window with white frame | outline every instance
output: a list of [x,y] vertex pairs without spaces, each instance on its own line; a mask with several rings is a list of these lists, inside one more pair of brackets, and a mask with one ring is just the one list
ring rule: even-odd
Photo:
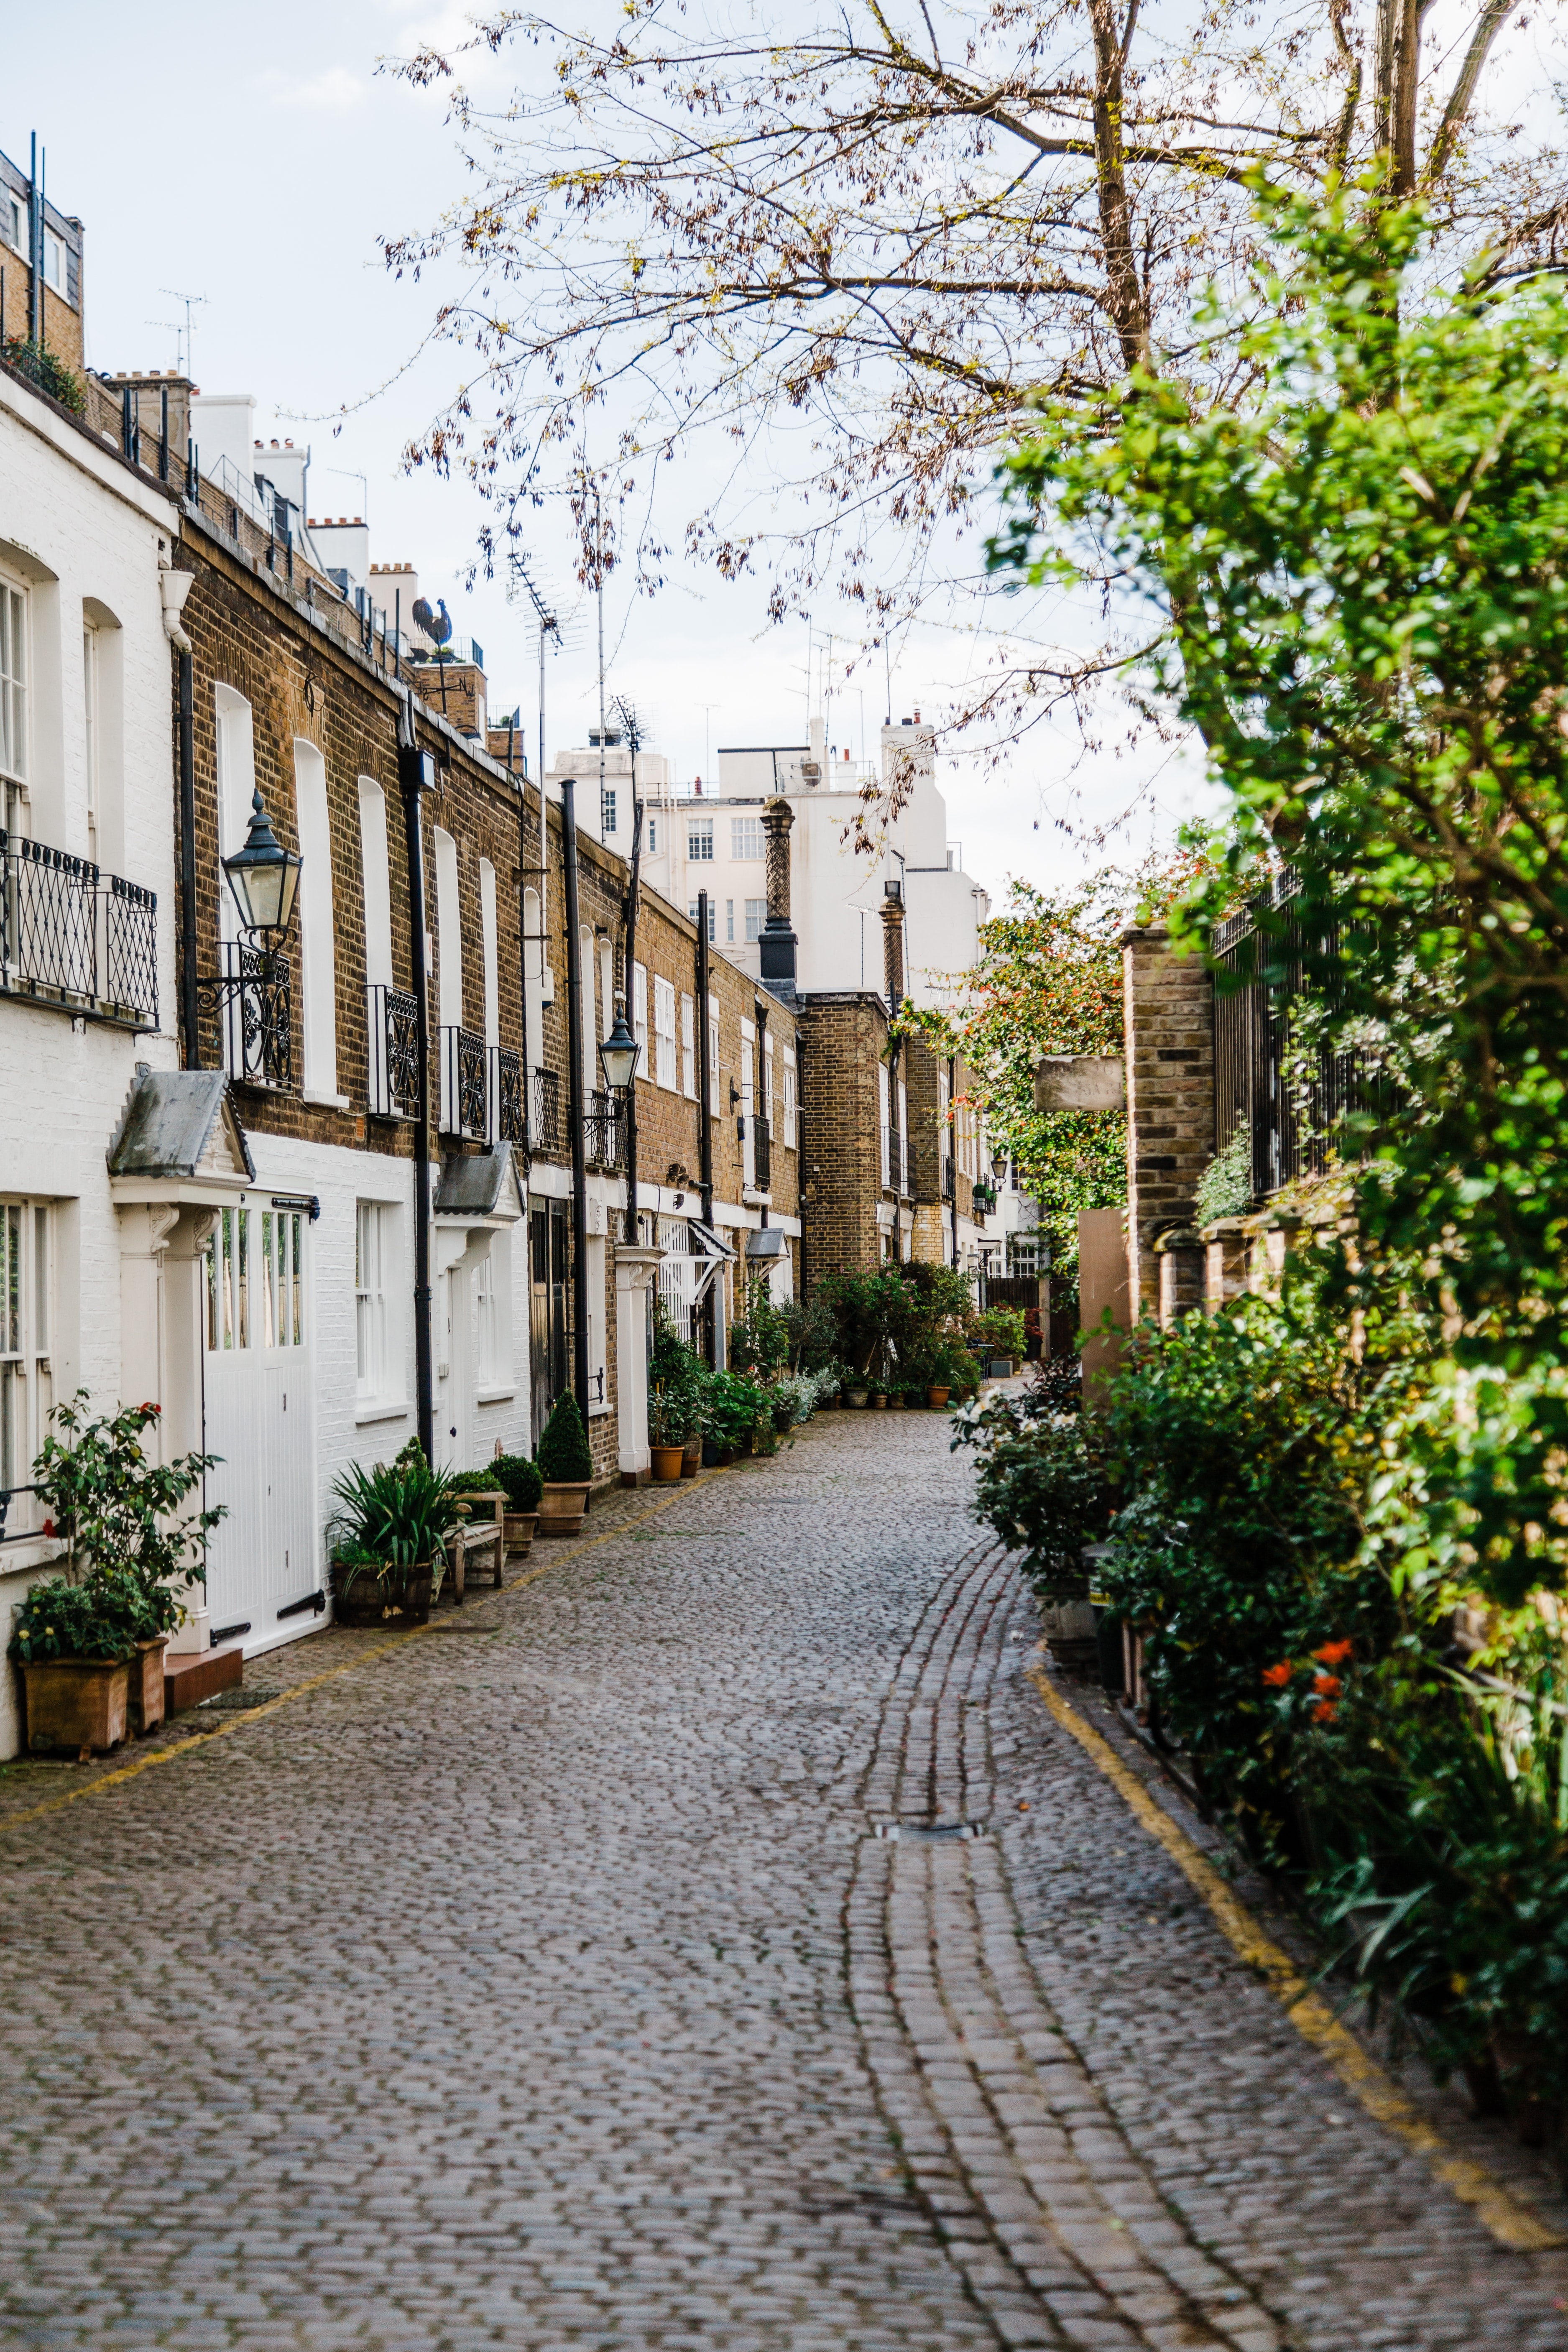
[[390,1399],[402,1384],[391,1359],[391,1287],[395,1264],[395,1209],[389,1204],[362,1202],[356,1207],[355,1296],[356,1345],[356,1396],[361,1407]]
[[31,1484],[33,1461],[47,1433],[47,1416],[53,1402],[50,1357],[53,1314],[53,1223],[50,1204],[26,1199],[0,1199],[0,1496],[9,1496],[9,1502],[0,1502],[0,1538],[10,1538],[39,1531],[43,1516],[36,1496],[11,1491]]
[[17,831],[21,802],[26,796],[28,772],[27,748],[28,599],[25,589],[0,573],[0,821],[7,831]]
[[762,1115],[767,1123],[771,1136],[774,1121],[775,1075],[775,1053],[773,1037],[770,1033],[765,1034],[763,1044],[763,1070]]
[[783,1086],[783,1142],[787,1149],[795,1149],[797,1140],[797,1069],[795,1054],[786,1048],[783,1056],[782,1082]]
[[307,1338],[303,1257],[307,1219],[302,1212],[242,1207],[219,1211],[205,1255],[207,1307],[206,1346],[213,1351],[255,1349],[269,1351],[304,1347]]
[[601,834],[606,837],[617,832],[617,795],[616,787],[605,786],[601,788]]
[[726,943],[733,943],[735,939],[735,903],[733,898],[727,898],[725,903],[726,910]]
[[697,1099],[697,1062],[694,999],[683,992],[680,999],[680,1026],[683,1093],[689,1099]]
[[46,283],[62,294],[65,290],[65,267],[64,247],[60,240],[50,232],[46,231],[43,241],[44,256],[44,276]]
[[648,1055],[647,1000],[647,969],[639,961],[633,966],[633,1028],[639,1053],[635,1074],[645,1079],[651,1076]]
[[22,251],[22,207],[19,200],[5,191],[0,189],[0,236],[16,251]]
[[474,1286],[479,1384],[482,1395],[510,1394],[515,1385],[511,1360],[511,1235],[499,1231],[493,1234],[489,1253],[479,1264]]
[[731,821],[731,858],[738,862],[762,861],[765,855],[764,831],[760,817],[733,817]]
[[714,855],[714,828],[711,817],[688,821],[688,856],[690,861],[712,862]]
[[660,1087],[674,1091],[679,1084],[676,1036],[676,992],[671,982],[656,975],[654,981],[654,1005],[656,1048],[656,1080]]
[[650,856],[658,853],[658,824],[657,819],[650,817],[648,824],[648,849]]
[[744,902],[745,937],[747,943],[757,943],[766,922],[767,906],[765,898],[747,898]]
[[[710,944],[716,942],[717,911],[717,899],[710,896],[708,900],[707,910],[708,938]],[[694,898],[689,905],[689,919],[696,926],[699,922],[699,901]]]
[[87,622],[83,628],[83,707],[89,856],[94,863],[100,862],[100,743],[101,712],[100,668],[100,634],[96,626]]

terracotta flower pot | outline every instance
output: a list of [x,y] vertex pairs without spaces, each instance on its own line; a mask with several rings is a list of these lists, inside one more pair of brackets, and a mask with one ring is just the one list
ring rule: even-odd
[[130,1665],[122,1660],[64,1659],[23,1663],[22,1671],[25,1687],[28,1748],[33,1751],[74,1750],[81,1760],[114,1747],[125,1738],[127,1731]]
[[544,1482],[535,1532],[540,1537],[573,1537],[581,1531],[589,1489],[589,1481],[577,1482]]
[[165,1718],[164,1654],[169,1638],[165,1635],[137,1643],[137,1654],[130,1664],[128,1698],[131,1731],[141,1737],[160,1726]]
[[653,1479],[659,1483],[678,1483],[682,1476],[685,1453],[684,1444],[652,1444],[650,1449]]
[[905,1410],[906,1400],[901,1392],[890,1396],[888,1400],[889,1408],[892,1410]]
[[871,1404],[873,1409],[883,1410],[887,1409],[888,1400],[884,1393],[877,1393],[871,1397]]
[[848,1391],[848,1403],[852,1409],[865,1409],[868,1402],[868,1392],[863,1389],[855,1389]]
[[689,1439],[684,1450],[681,1475],[686,1478],[695,1478],[702,1465],[703,1448],[701,1438]]
[[510,1557],[525,1558],[529,1556],[535,1531],[537,1513],[520,1513],[508,1510],[504,1515],[504,1542],[507,1554]]
[[933,1385],[928,1389],[927,1397],[928,1406],[933,1410],[944,1409],[949,1402],[950,1390],[944,1386]]

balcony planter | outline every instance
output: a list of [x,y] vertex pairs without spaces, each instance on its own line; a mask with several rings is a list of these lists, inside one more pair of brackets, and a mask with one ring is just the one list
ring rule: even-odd
[[333,1563],[332,1582],[335,1623],[355,1629],[396,1630],[427,1623],[437,1580],[430,1562],[405,1568],[388,1562],[378,1571],[373,1567],[340,1561]]
[[930,1409],[936,1410],[945,1409],[949,1403],[950,1391],[946,1386],[933,1385],[927,1390],[927,1402]]
[[163,1635],[137,1642],[135,1657],[129,1663],[128,1706],[131,1729],[139,1738],[159,1727],[165,1719],[164,1655],[169,1636]]
[[703,1443],[700,1436],[688,1439],[684,1452],[681,1475],[686,1478],[695,1478],[702,1465],[703,1452]]
[[112,1748],[127,1737],[130,1666],[124,1660],[63,1658],[23,1663],[28,1750],[35,1753],[61,1748],[75,1751],[80,1760]]
[[527,1558],[531,1551],[536,1526],[537,1511],[515,1512],[509,1509],[503,1515],[505,1549],[509,1557]]
[[655,1444],[650,1446],[653,1479],[659,1483],[679,1483],[682,1476],[685,1455],[684,1444]]

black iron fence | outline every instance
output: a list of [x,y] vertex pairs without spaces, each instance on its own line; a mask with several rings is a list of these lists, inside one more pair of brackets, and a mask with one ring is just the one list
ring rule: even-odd
[[439,1132],[485,1143],[489,1138],[489,1097],[488,1055],[485,1041],[479,1034],[456,1024],[443,1024],[440,1030],[440,1080]]
[[419,1089],[417,1003],[414,993],[384,984],[367,985],[367,1030],[368,1050],[367,1102],[372,1117],[411,1121],[418,1117]]
[[258,950],[243,941],[227,941],[220,946],[220,971],[216,976],[198,978],[196,988],[199,1023],[198,1058],[203,1066],[224,1068],[236,1083],[277,1091],[289,1090],[293,1085],[292,1054],[291,967],[286,954]]
[[85,1017],[150,1030],[157,1026],[156,894],[100,870],[96,865],[26,836],[0,831],[0,991],[58,1007]]
[[562,1149],[561,1082],[559,1073],[539,1067],[532,1072],[533,1092],[531,1143],[532,1150],[558,1155]]
[[[1303,937],[1291,906],[1300,886],[1288,871],[1276,877],[1268,893],[1215,928],[1213,950],[1221,971],[1242,976],[1228,985],[1216,983],[1214,999],[1215,1149],[1222,1151],[1241,1128],[1250,1139],[1252,1191],[1259,1202],[1302,1175],[1321,1174],[1345,1114],[1376,1108],[1381,1083],[1355,1053],[1310,1046],[1302,1034]],[[1331,958],[1338,936],[1331,930],[1321,942],[1323,958]],[[1266,909],[1273,919],[1266,934],[1258,918]]]
[[623,1097],[606,1089],[591,1094],[584,1118],[584,1146],[587,1161],[610,1171],[621,1167],[624,1151]]
[[753,1180],[756,1190],[764,1191],[771,1189],[771,1160],[772,1134],[771,1122],[764,1118],[753,1117],[751,1123],[753,1151]]
[[490,1048],[490,1141],[506,1141],[521,1147],[526,1144],[524,1118],[521,1056],[516,1050],[497,1046]]

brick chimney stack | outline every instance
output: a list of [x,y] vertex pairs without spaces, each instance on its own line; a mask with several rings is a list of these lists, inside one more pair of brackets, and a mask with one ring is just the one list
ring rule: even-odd
[[905,996],[903,950],[904,909],[900,885],[896,879],[886,882],[880,913],[884,928],[884,976],[889,1019],[896,1017]]
[[771,799],[764,806],[762,821],[766,837],[766,874],[767,919],[759,940],[759,974],[764,988],[788,1003],[795,1001],[797,942],[791,922],[791,869],[789,835],[795,818],[788,801],[781,795]]

